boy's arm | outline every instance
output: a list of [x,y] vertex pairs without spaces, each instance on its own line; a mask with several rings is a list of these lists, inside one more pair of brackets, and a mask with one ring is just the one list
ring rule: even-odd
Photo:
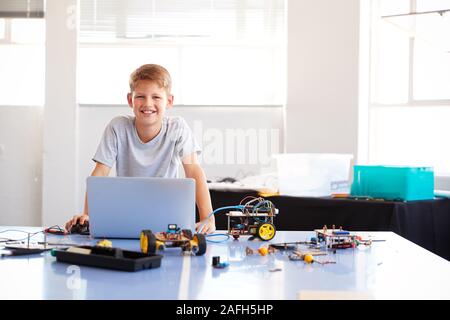
[[207,185],[205,173],[198,162],[197,153],[193,153],[187,156],[182,159],[182,162],[185,173],[186,178],[191,178],[195,179],[196,185],[196,201],[199,213],[200,222],[196,224],[196,228],[199,228],[203,223],[202,229],[196,231],[203,233],[213,233],[215,230],[215,219],[213,214],[207,221],[203,221],[208,217],[209,214],[213,212],[209,190]]
[[[71,227],[79,221],[79,223],[83,225],[85,222],[89,220],[88,213],[89,215],[88,209],[88,205],[87,194],[86,192],[85,197],[83,212],[81,215],[75,215],[72,219],[67,222],[65,227],[67,231],[71,229]],[[111,168],[101,163],[97,162],[95,167],[92,173],[91,172],[91,176],[108,176],[110,172]]]

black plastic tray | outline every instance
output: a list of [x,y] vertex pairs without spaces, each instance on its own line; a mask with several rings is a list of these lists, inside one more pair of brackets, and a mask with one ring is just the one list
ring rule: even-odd
[[77,253],[73,252],[68,252],[67,249],[54,249],[52,253],[56,258],[58,262],[62,262],[96,267],[119,270],[126,271],[136,271],[160,267],[161,263],[162,255],[152,254],[146,254],[139,252],[123,250],[118,248],[112,248],[93,246],[80,246],[76,248],[82,248],[91,250],[90,254]]

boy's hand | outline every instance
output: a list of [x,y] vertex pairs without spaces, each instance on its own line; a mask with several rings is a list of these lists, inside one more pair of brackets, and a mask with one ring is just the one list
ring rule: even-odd
[[204,220],[197,223],[196,224],[195,228],[197,233],[208,234],[214,233],[216,230],[215,221],[212,219],[207,219],[209,220]]
[[85,222],[89,221],[89,216],[86,214],[80,214],[82,215],[77,215],[73,216],[73,218],[66,223],[65,228],[66,233],[69,233],[73,225],[77,224],[77,222],[82,225],[84,225]]

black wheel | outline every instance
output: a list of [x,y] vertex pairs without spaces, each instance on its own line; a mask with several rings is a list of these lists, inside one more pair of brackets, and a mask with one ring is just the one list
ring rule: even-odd
[[156,237],[152,232],[151,230],[143,230],[141,233],[140,237],[140,241],[141,251],[146,254],[155,254],[156,252]]
[[192,238],[192,231],[188,229],[183,229],[182,232],[182,234],[186,237],[191,240]]
[[195,254],[198,256],[203,255],[206,253],[207,244],[206,242],[206,238],[204,234],[195,234],[193,238],[193,240],[197,242],[198,244],[198,250]]

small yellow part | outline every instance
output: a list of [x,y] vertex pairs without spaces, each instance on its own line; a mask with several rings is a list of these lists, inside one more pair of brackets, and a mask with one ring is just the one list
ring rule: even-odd
[[313,256],[310,254],[305,254],[304,257],[304,261],[309,264],[310,262],[311,264],[314,260]]
[[190,247],[192,251],[192,248],[197,247],[199,247],[199,243],[197,235],[194,235],[192,239],[191,241],[190,239]]
[[351,195],[348,193],[334,193],[330,196],[333,198],[347,198]]
[[267,189],[263,190],[262,190],[257,194],[261,197],[265,197],[276,196],[280,195],[279,191]]
[[260,238],[267,241],[272,239],[275,235],[275,229],[272,224],[267,223],[265,223],[261,225],[259,229],[259,234]]
[[140,237],[140,243],[141,251],[145,254],[149,253],[148,252],[148,239],[144,232],[141,232]]
[[267,247],[260,247],[258,250],[259,254],[263,256],[267,255],[269,250],[268,249]]
[[198,247],[198,243],[199,243],[197,235],[194,235],[191,241],[192,245],[197,245]]
[[112,246],[112,242],[106,239],[105,239],[98,241],[96,245],[97,246],[102,247],[106,247],[111,248]]

